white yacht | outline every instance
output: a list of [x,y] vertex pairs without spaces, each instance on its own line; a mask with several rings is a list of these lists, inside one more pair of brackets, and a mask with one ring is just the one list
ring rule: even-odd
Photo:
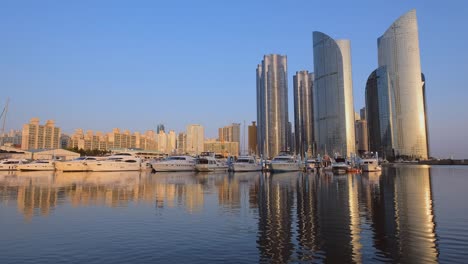
[[255,157],[251,156],[240,156],[238,159],[231,164],[232,171],[236,172],[251,171],[261,171],[262,169],[262,164],[257,161]]
[[73,172],[88,171],[89,169],[88,167],[88,163],[95,162],[100,158],[95,157],[91,157],[83,156],[85,157],[80,157],[73,160],[69,161],[56,162],[56,168],[58,171],[69,172]]
[[51,160],[37,160],[30,163],[18,165],[17,170],[24,171],[54,171],[55,169],[55,161]]
[[166,159],[161,161],[151,163],[153,169],[157,172],[165,172],[186,171],[193,171],[195,170],[196,160],[194,157],[188,156],[171,156]]
[[0,161],[0,171],[12,171],[17,170],[17,166],[24,163],[23,160],[17,159],[6,159]]
[[140,171],[142,168],[142,160],[138,157],[135,156],[130,153],[118,153],[108,157],[106,159],[93,162],[87,163],[88,169],[91,171]]
[[304,168],[303,167],[300,161],[296,157],[289,154],[285,152],[280,152],[277,156],[272,159],[269,165],[270,166],[270,170],[274,172],[296,171],[300,171]]
[[198,158],[195,166],[195,170],[201,172],[222,171],[227,171],[229,167],[226,162],[220,160],[215,158],[215,154],[212,152],[202,152],[200,156]]
[[341,157],[336,157],[338,158],[335,158],[331,165],[332,171],[335,173],[347,173],[351,168],[351,166],[347,163],[346,159]]
[[378,163],[378,159],[376,158],[365,158],[367,159],[362,159],[360,162],[360,166],[363,172],[377,172],[382,170],[381,166]]

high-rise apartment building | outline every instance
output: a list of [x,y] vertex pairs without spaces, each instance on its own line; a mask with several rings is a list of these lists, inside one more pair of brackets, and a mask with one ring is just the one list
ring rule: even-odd
[[237,156],[239,152],[239,142],[225,141],[212,140],[208,140],[204,142],[204,150],[207,151],[213,152],[217,154],[223,155],[224,157],[233,156]]
[[390,159],[401,157],[427,159],[428,155],[427,126],[426,114],[427,108],[425,102],[425,82],[421,70],[417,19],[415,10],[411,10],[396,20],[378,40],[378,62],[379,68],[370,75],[366,87],[366,106],[369,123],[370,151],[381,151],[386,158]]
[[[219,135],[218,136],[219,141],[224,142],[237,142],[239,147],[240,146],[241,146],[240,124],[241,123],[233,123],[233,124],[218,129]],[[236,153],[236,155],[238,154],[240,153]]]
[[172,155],[170,154],[175,154],[177,149],[176,142],[177,136],[174,130],[170,130],[167,135],[166,152],[167,154]]
[[249,126],[248,127],[248,153],[251,154],[257,154],[257,129],[256,122],[254,121],[251,122],[253,123]]
[[76,129],[74,134],[70,136],[68,147],[69,147],[87,150],[108,150],[122,148],[152,150],[156,150],[157,145],[154,139],[154,131],[147,131],[144,135],[138,132],[132,133],[126,129],[122,134],[118,128],[114,128],[111,133],[103,133],[99,131],[95,132],[88,130],[84,133],[83,129]]
[[180,154],[185,154],[187,152],[186,149],[187,141],[187,137],[186,133],[180,132],[177,136],[177,142],[176,140],[177,148],[177,153]]
[[257,66],[256,75],[257,85],[257,138],[258,154],[262,155],[265,157],[270,158],[276,155],[281,151],[286,150],[288,145],[287,139],[288,121],[288,91],[287,64],[287,57],[275,54],[265,55],[262,63]]
[[361,118],[361,120],[357,120],[355,124],[356,134],[356,147],[357,153],[361,155],[368,151],[368,136],[367,121]]
[[314,76],[313,102],[314,112],[314,134],[317,145],[317,149],[318,153],[327,153],[330,155],[338,154],[350,156],[351,153],[355,153],[355,139],[354,116],[353,93],[351,63],[350,40],[335,40],[323,33],[319,32],[313,32]]
[[165,130],[159,130],[158,136],[157,137],[158,151],[162,153],[166,153],[167,147],[167,134],[163,131]]
[[308,71],[299,71],[293,76],[294,94],[294,106],[295,128],[294,133],[296,154],[300,154],[303,158],[305,154],[310,148],[313,153],[314,140],[313,135],[314,131],[313,116],[313,81],[314,77],[313,73],[309,73]]
[[187,126],[187,139],[186,152],[192,155],[195,155],[199,154],[204,151],[204,130],[203,126],[196,124],[192,124]]
[[156,133],[158,134],[162,131],[165,132],[165,128],[164,124],[158,124],[156,129]]
[[55,126],[54,120],[47,120],[45,125],[39,125],[39,118],[32,118],[29,124],[23,125],[22,136],[22,142],[21,147],[23,150],[42,149],[55,149],[60,147],[60,141],[61,129]]

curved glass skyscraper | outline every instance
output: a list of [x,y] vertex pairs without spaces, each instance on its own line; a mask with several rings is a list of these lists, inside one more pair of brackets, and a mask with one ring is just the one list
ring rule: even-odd
[[[382,144],[391,149],[391,155],[396,157],[403,156],[426,159],[428,155],[425,109],[423,87],[424,83],[422,79],[421,71],[417,21],[415,10],[411,10],[396,20],[378,40],[378,63],[379,67],[376,72],[378,97],[366,99],[367,103],[371,100],[379,100],[378,107],[379,112],[378,117],[381,124],[379,132],[382,136]],[[371,135],[378,134],[373,131],[369,131]],[[381,106],[381,102],[386,103]]]
[[323,33],[319,32],[313,32],[314,74],[315,74],[313,100],[314,108],[314,117],[315,137],[318,153],[327,153],[331,155],[338,153],[349,156],[351,153],[355,153],[355,138],[353,97],[351,65],[350,40],[335,40]]
[[281,151],[287,150],[288,111],[287,74],[287,57],[275,54],[265,55],[262,64],[258,65],[256,73],[257,81],[257,135],[258,153],[263,155],[267,159],[275,156]]
[[295,139],[296,153],[304,157],[305,153],[309,150],[313,151],[314,142],[313,135],[313,84],[314,74],[307,71],[299,71],[293,76],[294,94],[294,105],[295,127]]

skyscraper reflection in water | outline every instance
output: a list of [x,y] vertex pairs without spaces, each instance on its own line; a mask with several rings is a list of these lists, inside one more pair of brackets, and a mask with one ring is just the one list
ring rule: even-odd
[[[0,177],[0,208],[2,215],[0,223],[8,223],[17,219],[11,216],[15,211],[28,220],[16,225],[33,225],[27,230],[35,230],[34,226],[46,216],[54,222],[67,220],[66,215],[70,210],[76,210],[74,217],[92,218],[96,208],[112,208],[99,213],[101,220],[106,219],[104,226],[92,220],[93,226],[72,226],[78,229],[91,228],[114,235],[115,230],[107,226],[117,223],[122,238],[138,234],[146,237],[146,245],[139,245],[139,240],[128,239],[135,248],[145,249],[149,242],[157,248],[165,248],[170,251],[159,251],[151,250],[140,254],[159,255],[180,260],[180,255],[176,249],[173,256],[169,248],[184,248],[186,254],[198,255],[201,263],[210,262],[202,257],[216,255],[218,261],[229,252],[234,260],[248,263],[257,261],[271,263],[298,262],[331,262],[336,263],[387,262],[430,263],[439,261],[439,249],[435,226],[430,168],[421,166],[401,166],[397,167],[385,167],[381,173],[365,173],[361,175],[308,174],[300,172],[283,173],[266,175],[259,172],[226,174],[166,173],[147,174],[133,173],[87,173],[15,174]],[[41,231],[34,241],[41,241],[41,235],[56,231],[54,226],[41,225]],[[68,238],[56,232],[57,245],[67,245]],[[0,245],[7,246],[16,242],[0,237]],[[120,226],[121,223],[142,221],[144,225]],[[86,234],[88,240],[99,239],[93,232]]]

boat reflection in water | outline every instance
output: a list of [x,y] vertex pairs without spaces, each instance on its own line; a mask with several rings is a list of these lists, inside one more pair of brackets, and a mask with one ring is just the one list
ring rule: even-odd
[[[330,262],[334,263],[383,262],[433,263],[439,261],[439,250],[437,242],[432,196],[430,168],[420,166],[385,167],[382,172],[340,175],[294,172],[276,173],[267,175],[260,172],[226,173],[164,172],[153,174],[146,172],[76,172],[72,173],[50,172],[17,172],[0,176],[0,206],[15,206],[29,224],[34,224],[33,217],[62,217],[58,212],[70,204],[72,208],[92,206],[100,206],[135,212],[134,208],[141,207],[137,212],[155,211],[144,224],[119,231],[124,236],[131,236],[135,232],[142,234],[150,232],[140,245],[140,240],[132,240],[133,248],[139,248],[139,254],[130,253],[136,262],[150,256],[168,258],[160,260],[184,260],[178,251],[153,250],[144,245],[152,244],[157,246],[182,249],[198,263],[215,262],[228,254],[234,262]],[[111,210],[109,220],[126,218],[133,219],[133,214],[115,213]],[[213,262],[203,255],[220,254]],[[114,233],[103,224],[101,232]],[[88,233],[88,239],[94,240],[93,233]],[[157,230],[158,237],[151,234],[151,230]],[[95,254],[87,251],[86,256]],[[9,260],[6,254],[3,260]]]

